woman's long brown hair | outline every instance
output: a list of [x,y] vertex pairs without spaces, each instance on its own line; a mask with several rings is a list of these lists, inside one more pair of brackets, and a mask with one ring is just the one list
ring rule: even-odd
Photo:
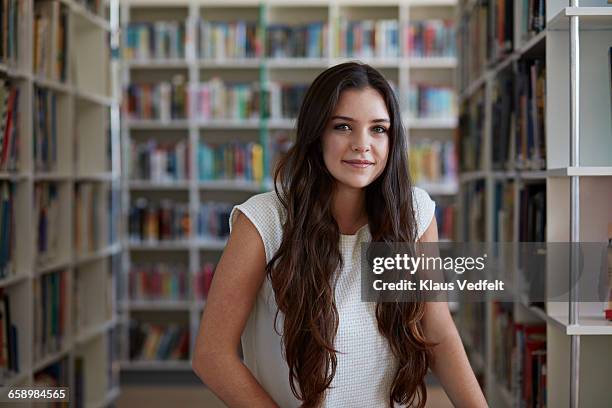
[[[334,295],[336,274],[343,262],[339,249],[340,230],[332,214],[332,198],[335,181],[323,162],[321,137],[343,90],[370,87],[378,91],[384,100],[390,117],[388,162],[382,174],[366,188],[366,209],[373,242],[414,242],[416,238],[416,224],[412,201],[412,191],[407,162],[407,146],[396,97],[388,83],[378,71],[368,65],[351,62],[334,66],[321,73],[310,86],[304,98],[297,120],[297,135],[295,144],[275,169],[276,192],[286,212],[282,243],[278,251],[267,265],[266,272],[271,281],[278,307],[276,318],[283,314],[282,338],[290,374],[290,383],[293,394],[302,402],[302,408],[319,407],[336,373],[337,359],[334,343],[339,321]],[[424,309],[423,302],[377,302],[376,311],[379,332],[387,339],[398,366],[389,394],[389,406],[397,403],[424,408],[427,397],[424,381],[431,357],[430,346],[425,340],[421,326]]]

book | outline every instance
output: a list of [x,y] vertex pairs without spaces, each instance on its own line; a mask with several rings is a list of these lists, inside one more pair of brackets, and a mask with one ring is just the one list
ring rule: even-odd
[[445,183],[457,184],[457,166],[455,146],[454,141],[425,140],[421,140],[415,143],[411,143],[409,148],[408,159],[412,180],[415,185],[426,183],[444,184]]
[[74,197],[74,248],[77,253],[82,254],[90,253],[101,248],[108,243],[107,218],[111,216],[110,212],[106,205],[104,194],[103,187],[100,183],[86,182],[75,184]]
[[35,227],[36,257],[36,265],[41,266],[57,261],[61,254],[59,253],[62,236],[60,221],[62,218],[60,211],[60,206],[59,187],[57,183],[51,182],[35,183],[34,190],[34,212],[35,216],[34,223]]
[[521,190],[519,194],[520,201],[519,214],[519,242],[546,242],[546,186],[544,183],[526,184]]
[[415,20],[404,24],[402,37],[405,39],[404,46],[404,55],[412,57],[455,57],[456,53],[456,43],[455,26],[453,20],[439,19],[431,19],[427,20]]
[[188,270],[187,265],[181,264],[157,263],[133,263],[130,268],[129,277],[130,300],[147,300],[151,301],[170,300],[186,300],[188,296]]
[[46,274],[34,280],[34,356],[35,360],[39,360],[52,353],[61,351],[65,344],[65,339],[67,335],[68,291],[67,280],[68,278],[66,270]]
[[130,23],[126,29],[123,51],[123,56],[125,60],[137,60],[146,61],[154,59],[180,59],[185,58],[186,30],[186,23],[182,21],[156,21],[154,22],[146,22]]
[[508,70],[504,70],[499,73],[495,79],[492,89],[492,108],[491,119],[493,129],[496,129],[494,136],[495,140],[491,147],[492,151],[492,168],[498,170],[504,170],[513,168],[515,158],[513,150],[514,148],[513,138],[517,130],[516,95],[515,87],[517,79],[514,73]]
[[260,105],[261,91],[259,83],[245,82],[227,82],[218,77],[214,77],[207,81],[196,84],[190,88],[190,113],[192,117],[202,121],[214,119],[231,119],[236,120],[259,119],[260,115]]
[[489,28],[491,21],[490,12],[491,2],[477,2],[474,7],[461,15],[458,25],[457,32],[458,55],[463,57],[459,60],[459,89],[466,89],[468,85],[472,83],[483,74],[490,59],[490,53],[491,49],[488,38]]
[[201,142],[198,147],[198,174],[199,180],[227,180],[246,181],[258,183],[263,181],[264,164],[263,159],[263,148],[261,144],[253,142],[245,143],[236,141],[222,144],[213,144]]
[[479,88],[468,100],[461,104],[457,133],[457,146],[460,171],[464,172],[480,170],[484,168],[484,149],[482,149],[484,142],[485,116],[485,93],[483,88]]
[[67,6],[56,0],[47,0],[34,2],[33,45],[33,70],[36,75],[45,78],[65,82],[67,73],[68,50],[67,43],[68,16]]
[[20,48],[20,35],[23,31],[23,27],[26,22],[26,10],[27,6],[24,2],[16,0],[9,0],[3,2],[0,8],[0,61],[5,64],[10,65],[17,65],[20,57],[23,52]]
[[514,323],[514,329],[511,371],[512,375],[511,380],[512,395],[520,406],[541,408],[546,406],[546,394],[547,390],[546,383],[546,325],[538,323]]
[[177,324],[156,324],[138,321],[132,318],[129,329],[130,333],[129,355],[131,360],[136,361],[187,361],[189,350],[189,331],[187,325]]
[[304,84],[286,83],[275,81],[270,81],[268,85],[269,99],[269,117],[273,119],[293,119],[297,118],[304,97],[309,87],[309,84]]
[[56,171],[58,167],[58,102],[57,92],[44,88],[34,87],[33,114],[33,137],[34,165],[36,172],[49,172]]
[[444,86],[419,82],[414,82],[409,85],[408,92],[408,114],[409,118],[423,118],[427,119],[436,118],[454,118],[456,114],[456,110],[455,93],[453,88],[449,86]]
[[15,195],[15,184],[7,181],[0,181],[0,278],[5,278],[16,274],[15,251],[15,236],[16,232],[15,215],[15,205],[14,201]]
[[352,58],[394,58],[399,56],[400,47],[399,44],[399,23],[397,19],[361,20],[350,21],[345,16],[340,16],[338,25],[338,35],[339,41],[338,48],[340,56]]
[[455,230],[456,208],[455,204],[448,204],[441,202],[436,204],[435,211],[436,223],[437,221],[439,240],[455,240]]
[[11,312],[11,298],[5,289],[0,288],[0,383],[4,383],[8,379],[14,376],[20,372],[19,359],[19,352],[18,331],[13,319]]
[[489,54],[491,62],[499,60],[508,55],[514,50],[514,0],[497,0],[490,2],[489,12],[490,14],[489,38],[491,38]]
[[541,59],[519,60],[517,78],[515,88],[517,93],[516,98],[517,125],[516,138],[516,168],[521,169],[539,170],[546,168],[546,125],[545,121],[546,115],[546,109],[545,102],[546,98],[545,83],[546,74],[545,61]]
[[243,58],[256,58],[261,57],[262,51],[262,44],[258,37],[257,33],[259,29],[257,22],[240,20],[231,22],[215,21],[207,21],[202,19],[198,21],[198,45],[199,57],[205,59],[219,60]]
[[20,87],[11,80],[4,79],[0,79],[0,171],[18,171],[20,148],[20,137],[19,130],[20,106],[19,102],[20,92]]
[[143,197],[139,197],[134,200],[129,210],[129,215],[128,220],[130,240],[134,242],[148,242],[171,241],[185,240],[189,238],[190,234],[190,218],[188,204],[184,203],[176,202],[166,199],[156,202]]
[[267,40],[266,44],[267,56],[273,58],[323,58],[327,56],[328,52],[327,42],[328,40],[328,23],[324,21],[314,21],[307,23],[290,25],[288,24],[268,24],[266,28],[267,34]]
[[188,179],[190,175],[189,168],[189,144],[184,140],[168,143],[163,143],[159,142],[155,139],[150,139],[144,142],[138,142],[132,139],[129,144],[130,158],[128,172],[130,178],[134,180],[145,180],[153,182],[164,183],[176,181],[183,181]]
[[[70,387],[70,359],[67,357],[59,361],[51,364],[48,366],[34,373],[34,387]],[[61,402],[57,401],[48,404],[54,408],[67,408],[72,405],[67,401],[63,401]]]
[[200,206],[197,217],[197,230],[199,238],[207,238],[224,239],[229,236],[229,218],[233,205],[225,202],[208,201],[200,204]]
[[187,84],[184,75],[178,74],[173,77],[171,81],[163,81],[155,83],[146,83],[130,84],[125,91],[124,106],[124,110],[127,116],[131,119],[168,121],[187,118],[189,113]]

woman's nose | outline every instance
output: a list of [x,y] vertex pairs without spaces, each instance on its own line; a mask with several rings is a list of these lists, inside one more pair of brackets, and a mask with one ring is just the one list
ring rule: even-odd
[[352,148],[353,151],[361,153],[369,152],[370,151],[370,147],[366,145],[353,145]]

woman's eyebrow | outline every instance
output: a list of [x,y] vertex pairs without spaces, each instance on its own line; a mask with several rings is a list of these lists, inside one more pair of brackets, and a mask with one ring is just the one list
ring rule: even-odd
[[[339,119],[349,121],[354,121],[354,119],[350,117],[344,116],[334,116],[330,118],[333,119]],[[374,119],[370,122],[374,123],[378,123],[383,122],[390,123],[390,120],[386,118],[381,118],[379,119]]]

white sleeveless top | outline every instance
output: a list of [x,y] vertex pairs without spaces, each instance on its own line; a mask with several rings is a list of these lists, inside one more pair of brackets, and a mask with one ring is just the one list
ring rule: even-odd
[[[371,240],[369,228],[366,224],[354,235],[340,235],[339,248],[344,264],[337,283],[335,296],[339,317],[339,324],[335,342],[337,353],[337,370],[331,386],[327,389],[323,407],[328,408],[388,407],[390,388],[397,366],[386,339],[379,333],[375,313],[376,302],[361,302],[360,242]],[[280,337],[274,329],[274,319],[277,307],[269,278],[265,277],[241,338],[245,363],[260,384],[281,408],[297,408],[301,403],[293,396],[289,383],[289,371]],[[244,203],[234,207],[230,216],[230,230],[239,210],[253,223],[262,238],[265,248],[266,262],[269,262],[280,246],[284,219],[284,210],[274,191],[253,196]],[[420,238],[431,222],[436,205],[424,190],[414,187],[413,192],[413,203],[417,224],[417,233]],[[278,314],[277,329],[282,332],[282,314]]]

